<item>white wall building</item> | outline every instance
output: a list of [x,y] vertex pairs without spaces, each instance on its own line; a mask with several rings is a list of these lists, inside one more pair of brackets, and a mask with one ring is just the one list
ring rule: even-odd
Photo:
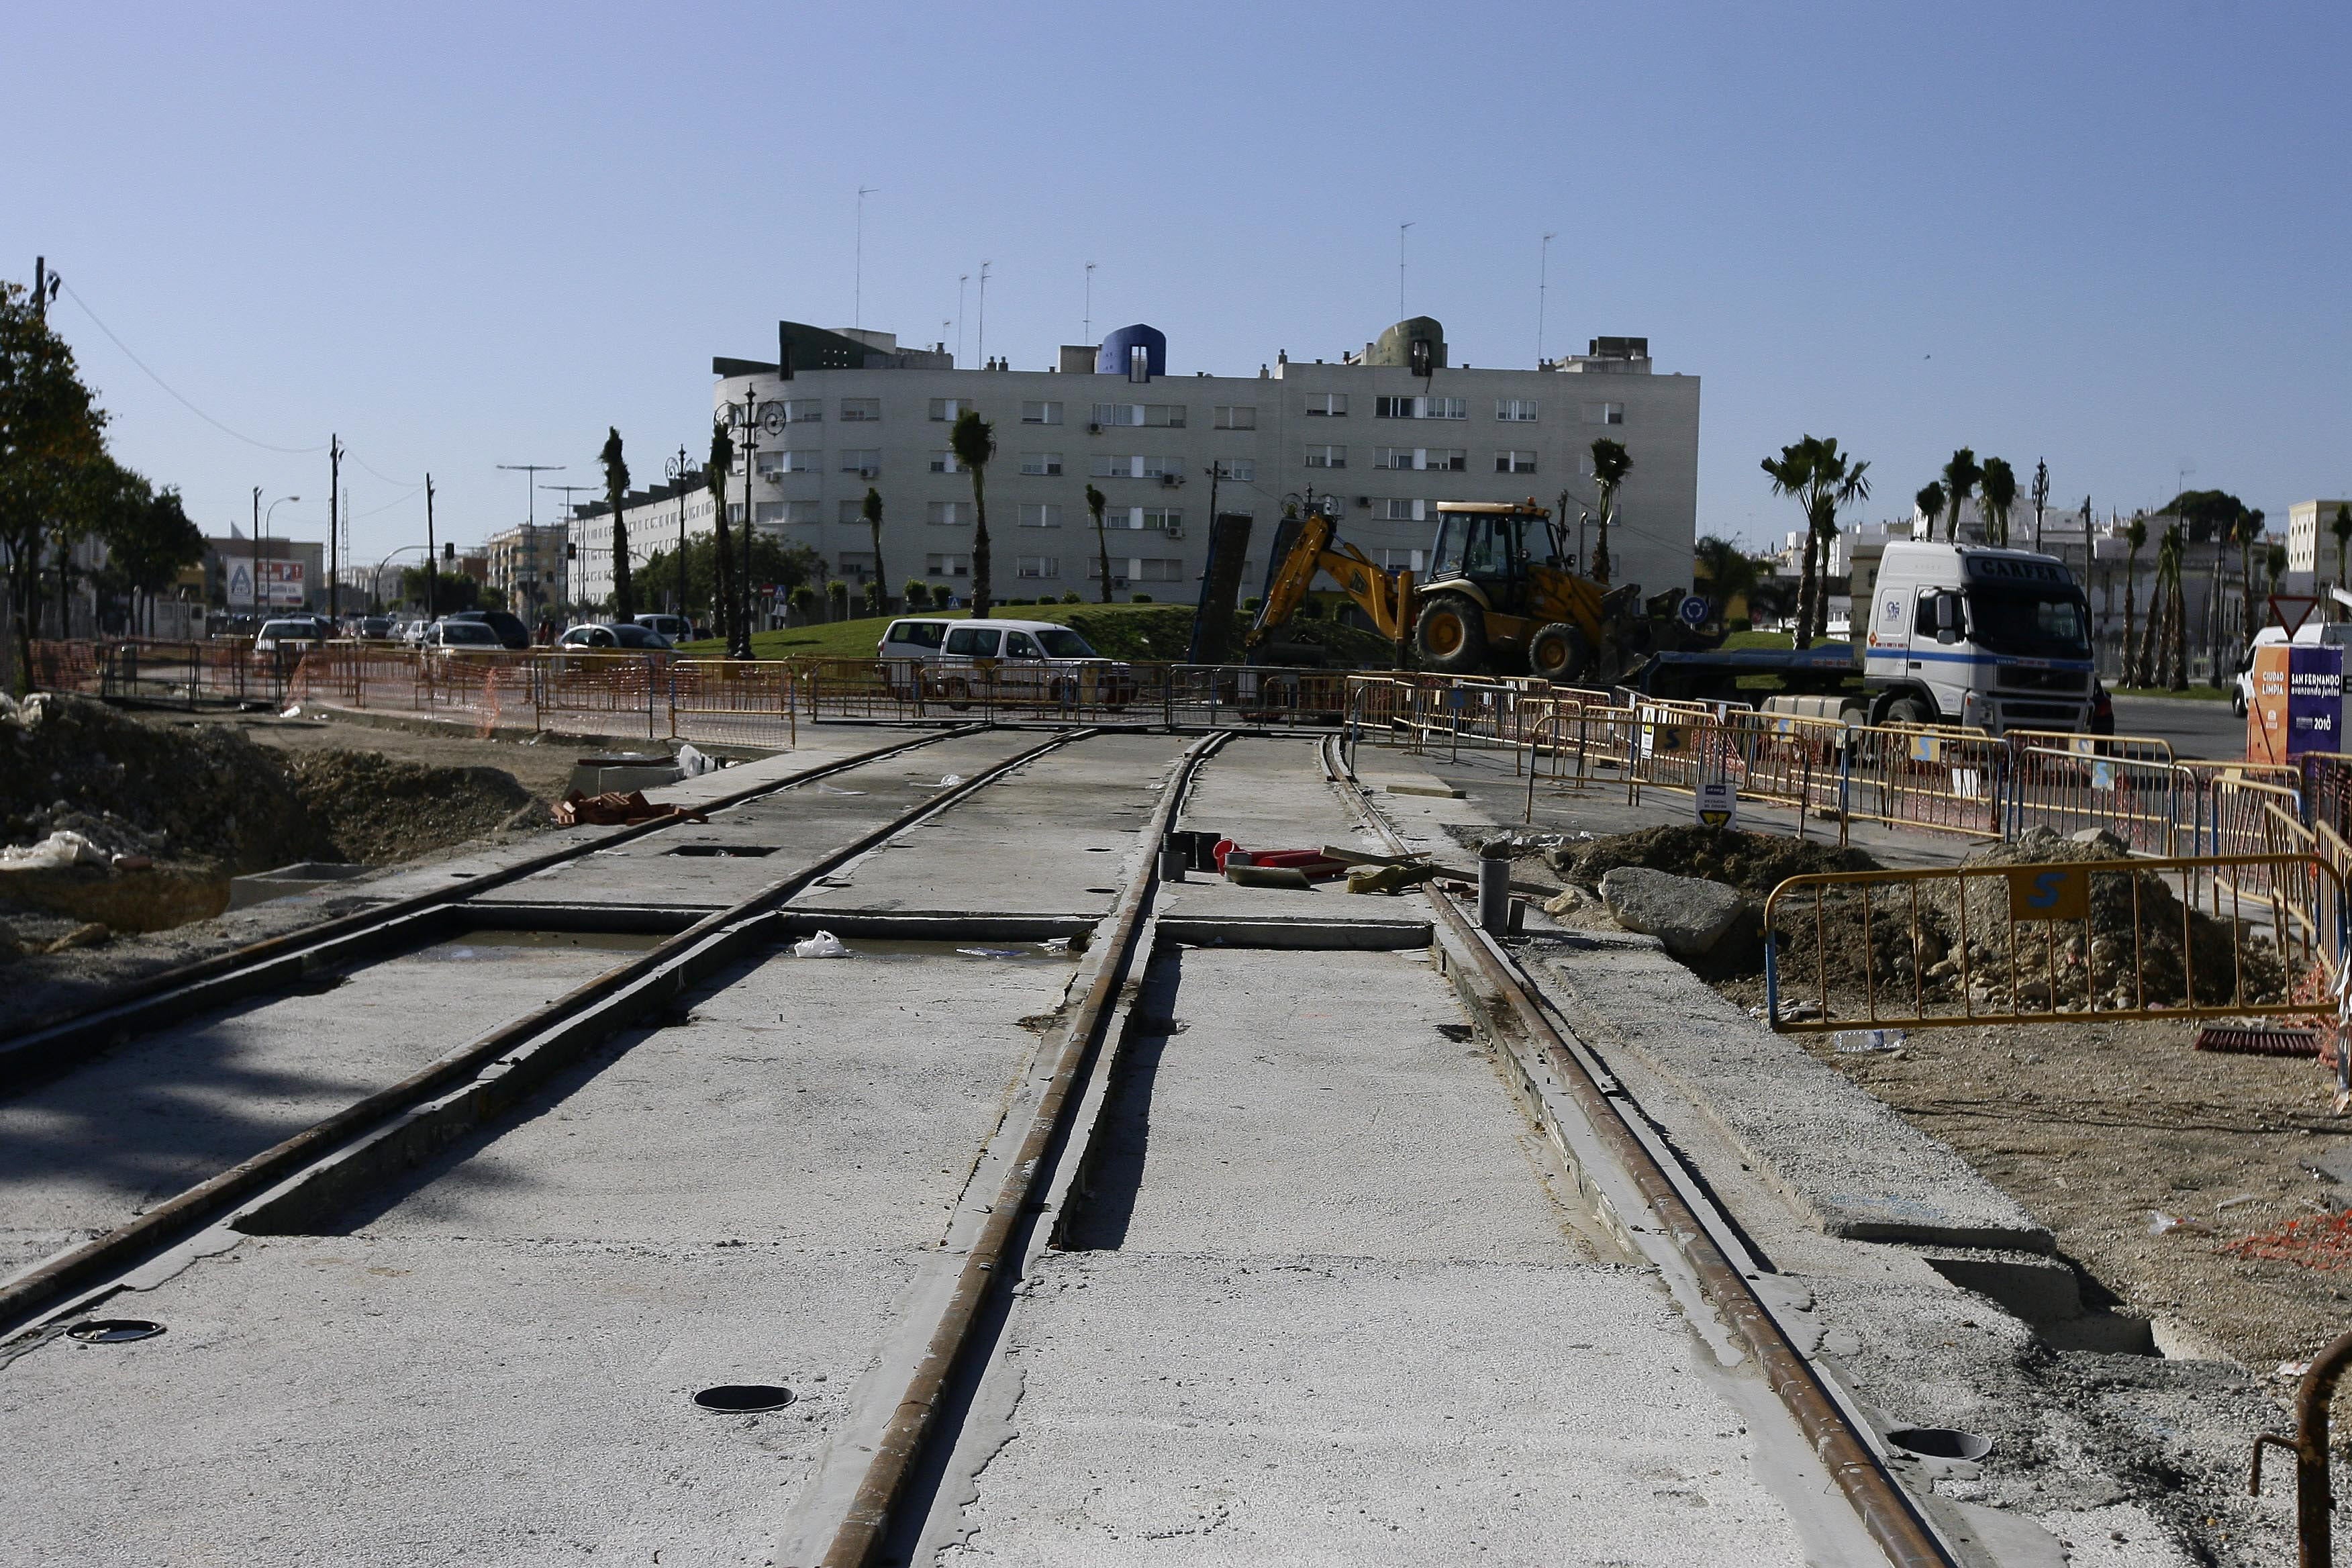
[[[677,549],[682,521],[688,539],[713,531],[713,505],[698,468],[681,483],[667,483],[644,490],[631,490],[624,499],[623,520],[628,542],[637,607],[642,612],[677,609],[675,577],[648,582],[640,575],[653,554]],[[614,593],[614,533],[611,514],[603,502],[575,505],[571,528],[572,557],[566,562],[573,605],[600,605]]]
[[[753,400],[761,417],[749,490],[753,524],[817,551],[829,574],[859,583],[876,569],[860,507],[870,484],[886,502],[882,567],[892,592],[912,576],[970,593],[974,515],[971,478],[954,464],[949,432],[962,409],[974,407],[992,425],[998,451],[986,474],[995,595],[1003,599],[1076,592],[1095,599],[1098,553],[1084,495],[1090,483],[1104,492],[1115,589],[1188,603],[1196,596],[1213,511],[1254,518],[1244,593],[1259,593],[1286,499],[1339,498],[1341,535],[1386,565],[1423,568],[1440,500],[1568,501],[1572,536],[1578,510],[1595,509],[1589,447],[1597,436],[1623,442],[1633,460],[1612,532],[1612,578],[1653,593],[1689,584],[1696,528],[1699,378],[1654,373],[1645,339],[1595,339],[1591,352],[1527,370],[1450,365],[1438,322],[1417,317],[1339,360],[1302,363],[1279,355],[1252,376],[1166,375],[1164,338],[1148,327],[1123,328],[1098,346],[1065,347],[1054,370],[954,369],[938,350],[901,351],[890,334],[781,324],[779,361],[715,360],[714,413]],[[586,599],[609,590],[609,559],[584,521],[576,572]],[[743,475],[739,457],[729,508],[741,516]]]
[[2323,558],[2329,570],[2326,576],[2332,581],[2336,563],[2332,529],[2338,508],[2352,507],[2352,500],[2320,499],[2291,503],[2287,533],[2288,570],[2293,573],[2319,574]]

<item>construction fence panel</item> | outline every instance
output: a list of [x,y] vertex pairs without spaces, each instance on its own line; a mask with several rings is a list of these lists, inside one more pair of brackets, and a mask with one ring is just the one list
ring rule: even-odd
[[[1160,705],[1169,722],[1187,727],[1336,726],[1347,722],[1351,710],[1352,681],[1348,672],[1300,667],[1229,666],[1171,666],[1146,672],[1165,694]],[[1139,706],[1149,706],[1148,696]]]
[[2169,743],[2154,739],[2014,731],[2008,736],[2009,836],[2013,837],[2037,825],[2065,836],[2089,827],[2111,831],[2135,851],[2168,856],[2191,847],[2179,843],[2179,826],[2192,798],[2193,782],[2177,767]]
[[572,729],[594,733],[642,731],[648,740],[668,731],[667,668],[670,656],[656,652],[560,649],[536,652],[531,662],[537,725],[542,729]]
[[2135,858],[1801,876],[1784,880],[1766,900],[1763,942],[1768,1018],[1784,1033],[2043,1021],[2231,1016],[2252,1012],[2333,1017],[2344,950],[2344,870],[2316,852],[2250,856]]
[[672,662],[668,668],[667,705],[671,737],[680,740],[756,747],[790,747],[797,744],[798,722],[796,669],[792,664],[775,661],[682,659]]
[[462,648],[432,648],[418,651],[412,663],[412,709],[428,716],[472,721],[479,733],[488,734],[498,728],[539,724],[535,657],[529,652]]

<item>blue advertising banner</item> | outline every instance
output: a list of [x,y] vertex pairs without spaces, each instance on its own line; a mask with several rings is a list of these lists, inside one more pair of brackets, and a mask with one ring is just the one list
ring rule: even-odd
[[2334,752],[2341,750],[2343,696],[2343,648],[2339,646],[2295,646],[2289,649],[2286,752],[2290,756],[2307,752]]

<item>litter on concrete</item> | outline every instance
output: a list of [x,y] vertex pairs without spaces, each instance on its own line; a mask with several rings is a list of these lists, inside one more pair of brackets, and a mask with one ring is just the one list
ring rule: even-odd
[[946,788],[961,785],[964,781],[961,775],[950,773],[943,776],[940,783],[940,787]]
[[[561,826],[616,826],[648,821],[671,816],[674,808],[651,804],[641,791],[608,792],[591,796],[575,790],[552,807],[554,820]],[[677,814],[682,822],[706,822],[709,818],[699,812],[681,811]]]
[[725,760],[713,757],[688,744],[682,744],[676,752],[675,761],[684,777],[696,777],[718,771],[727,765]]
[[78,864],[108,865],[111,857],[84,834],[68,829],[58,829],[35,844],[20,847],[0,847],[0,869],[13,871],[62,869]]
[[833,933],[825,931],[819,931],[811,936],[793,944],[791,950],[793,956],[803,958],[842,958],[850,956],[850,949]]
[[982,947],[961,947],[955,950],[960,955],[980,958],[1015,958],[1027,956],[1027,952],[1022,949],[990,948]]
[[1832,1036],[1833,1047],[1838,1054],[1853,1055],[1891,1052],[1901,1047],[1906,1038],[1906,1032],[1900,1029],[1837,1030]]

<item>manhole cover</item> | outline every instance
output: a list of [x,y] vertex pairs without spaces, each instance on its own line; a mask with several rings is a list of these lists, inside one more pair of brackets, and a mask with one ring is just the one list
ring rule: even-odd
[[1084,889],[1089,893],[1101,894],[1111,894],[1117,891],[1116,888],[1108,887],[1091,887]]
[[1905,1427],[1889,1431],[1885,1436],[1889,1444],[1910,1453],[1926,1457],[1974,1461],[1985,1456],[1992,1446],[1992,1439],[1984,1436],[1956,1429],[1924,1427]]
[[692,1397],[698,1405],[707,1409],[734,1413],[757,1412],[782,1408],[793,1403],[795,1395],[789,1388],[779,1385],[747,1384],[743,1385],[719,1385],[700,1390]]
[[89,1321],[70,1327],[66,1331],[68,1337],[87,1343],[110,1343],[132,1342],[155,1336],[164,1331],[163,1325],[145,1320],[111,1319]]

